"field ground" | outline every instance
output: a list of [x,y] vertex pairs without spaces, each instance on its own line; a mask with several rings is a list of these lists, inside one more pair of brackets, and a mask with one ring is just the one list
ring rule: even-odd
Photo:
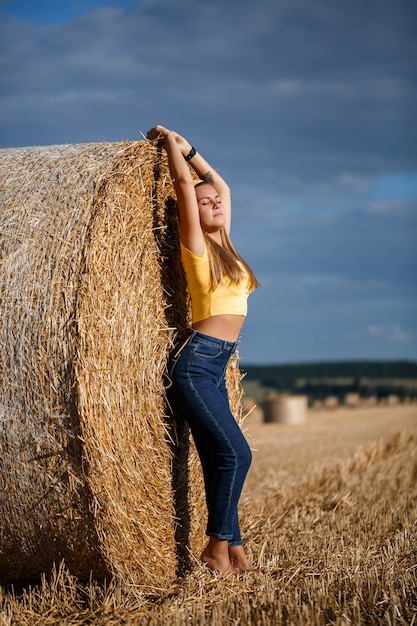
[[292,425],[271,423],[267,424],[262,423],[256,414],[247,416],[244,425],[244,429],[254,453],[253,464],[247,482],[247,490],[257,489],[258,480],[268,481],[267,476],[273,474],[275,481],[286,484],[299,480],[323,467],[329,468],[333,465],[349,458],[360,446],[364,446],[381,438],[387,439],[402,431],[417,434],[417,404],[414,405],[386,407],[382,406],[347,409],[339,408],[332,410],[308,410],[306,423]]
[[244,427],[254,453],[254,460],[241,500],[241,520],[248,553],[261,571],[236,580],[212,575],[199,566],[196,554],[194,570],[166,591],[147,594],[110,583],[106,589],[94,582],[80,586],[62,567],[39,587],[16,593],[4,590],[0,594],[0,626],[16,624],[67,625],[95,624],[152,626],[209,625],[309,626],[336,625],[417,625],[417,405],[335,410],[331,412],[309,411],[307,422],[298,425],[260,424],[254,413],[246,419]]

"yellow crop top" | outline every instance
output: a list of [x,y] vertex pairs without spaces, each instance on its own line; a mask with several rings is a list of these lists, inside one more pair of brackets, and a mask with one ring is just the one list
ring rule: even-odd
[[186,276],[187,284],[191,299],[192,311],[192,323],[206,319],[212,316],[224,314],[247,315],[247,301],[249,293],[247,277],[238,284],[232,284],[226,281],[211,291],[210,286],[210,271],[208,253],[206,246],[202,256],[196,255],[184,246],[181,241],[180,246],[182,263]]

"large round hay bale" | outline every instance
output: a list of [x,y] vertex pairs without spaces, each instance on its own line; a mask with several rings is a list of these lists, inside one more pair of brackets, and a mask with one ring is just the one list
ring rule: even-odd
[[302,423],[306,420],[307,414],[307,397],[299,395],[276,394],[265,398],[262,405],[264,412],[264,421],[268,423],[269,422],[292,424]]
[[[6,149],[0,151],[0,430],[1,452],[0,479],[0,582],[34,579],[62,559],[77,576],[115,576],[122,581],[143,588],[166,587],[184,565],[188,553],[184,546],[199,550],[204,530],[204,499],[200,469],[185,426],[170,419],[165,402],[164,370],[177,331],[187,325],[188,311],[183,280],[177,270],[177,227],[174,196],[165,155],[152,143],[143,141]],[[228,373],[233,408],[239,413],[240,377],[235,362]]]

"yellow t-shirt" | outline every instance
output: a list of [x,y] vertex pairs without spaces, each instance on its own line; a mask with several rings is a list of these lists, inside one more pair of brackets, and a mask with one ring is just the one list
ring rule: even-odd
[[180,241],[181,259],[185,273],[192,306],[192,324],[215,315],[226,314],[247,315],[247,299],[249,294],[248,281],[247,277],[237,284],[232,284],[226,280],[212,291],[210,289],[210,271],[208,253],[206,246],[202,256],[196,255],[188,249]]

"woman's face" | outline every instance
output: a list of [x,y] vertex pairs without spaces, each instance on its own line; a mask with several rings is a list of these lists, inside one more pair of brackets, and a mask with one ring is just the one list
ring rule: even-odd
[[203,185],[199,185],[195,190],[199,210],[200,222],[203,231],[208,233],[216,231],[223,227],[225,222],[224,212],[222,208],[221,199],[215,188],[209,184],[205,184]]

